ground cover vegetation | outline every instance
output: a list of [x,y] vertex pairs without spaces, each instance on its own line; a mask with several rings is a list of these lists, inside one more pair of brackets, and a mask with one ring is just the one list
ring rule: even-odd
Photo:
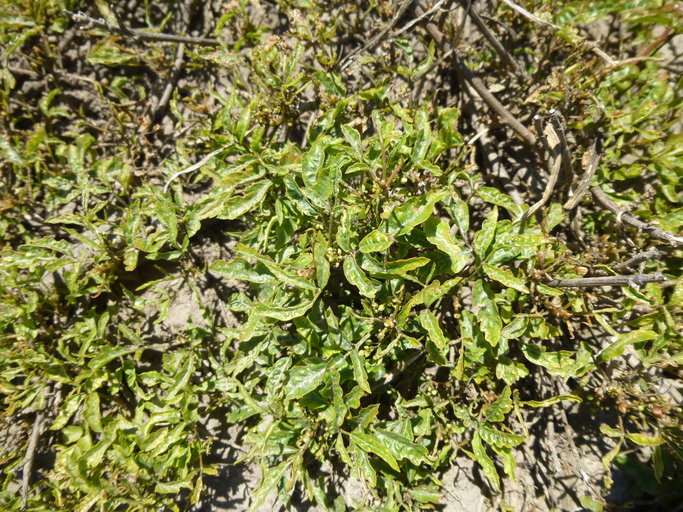
[[[450,491],[445,471],[473,459],[473,477],[492,507],[515,509],[506,492],[524,472],[534,477],[524,499],[541,509],[559,507],[552,469],[561,457],[585,484],[571,499],[587,510],[607,509],[616,475],[633,478],[626,505],[666,511],[681,501],[680,330],[683,283],[680,277],[682,135],[680,38],[683,7],[663,0],[377,1],[151,1],[3,0],[0,6],[0,166],[0,392],[2,428],[0,509],[6,510],[190,510],[214,502],[225,467],[258,465],[262,472],[249,501],[254,510],[278,493],[280,502],[330,510],[417,510],[438,508]],[[586,445],[596,450],[602,476],[579,474]]]

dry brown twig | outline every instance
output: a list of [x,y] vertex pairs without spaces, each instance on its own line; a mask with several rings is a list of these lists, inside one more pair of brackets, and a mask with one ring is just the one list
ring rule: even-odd
[[[548,122],[544,131],[542,140],[549,154],[549,168],[550,175],[541,199],[531,206],[524,214],[519,217],[518,221],[522,221],[530,217],[548,202],[556,186],[563,164],[563,154],[561,141],[552,123]],[[540,115],[535,115],[534,120],[537,125],[537,131],[541,132]]]
[[83,30],[89,30],[95,27],[103,29],[110,33],[132,38],[134,40],[181,43],[194,45],[213,46],[217,46],[220,44],[218,40],[212,38],[185,36],[163,33],[157,33],[144,31],[115,25],[108,22],[101,18],[95,19],[81,11],[74,12],[64,9],[63,11],[76,23],[81,24],[80,28]]
[[602,156],[600,136],[597,136],[589,149],[584,155],[582,161],[585,171],[583,176],[572,197],[564,203],[564,208],[569,211],[576,207],[590,187],[593,178],[598,168]]
[[630,286],[636,288],[651,282],[664,282],[668,280],[663,274],[633,274],[632,275],[616,276],[594,277],[567,279],[551,280],[545,283],[548,286],[559,288],[588,288],[606,286]]
[[[471,71],[457,54],[457,51],[454,55],[454,60],[460,73],[464,78],[484,101],[490,109],[500,116],[501,120],[513,130],[524,142],[533,147],[535,147],[537,141],[536,136],[517,119],[491,92],[486,86],[482,80]],[[435,41],[442,51],[446,52],[450,49],[447,39],[437,26],[432,22],[427,22],[424,27],[430,35]],[[414,8],[415,14],[421,18],[427,11],[417,2]]]
[[660,228],[658,228],[649,223],[644,222],[635,216],[629,213],[625,209],[618,206],[597,186],[594,186],[589,189],[596,201],[602,206],[617,216],[617,222],[630,225],[641,231],[646,233],[676,248],[683,247],[683,237],[677,236]]
[[22,510],[27,507],[30,482],[35,456],[44,418],[44,414],[42,411],[38,411],[34,420],[25,456],[21,464],[22,468],[22,477],[21,492]]
[[[521,76],[525,74],[514,59],[498,40],[475,9],[471,6],[467,9],[467,13],[482,34],[487,40],[491,46],[498,54],[502,59],[512,70],[516,75]],[[466,0],[460,0],[461,4],[465,4]]]

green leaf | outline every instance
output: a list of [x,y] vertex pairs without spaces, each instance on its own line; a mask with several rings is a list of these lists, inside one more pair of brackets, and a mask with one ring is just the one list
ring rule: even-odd
[[497,281],[507,287],[512,288],[523,293],[528,294],[530,293],[528,289],[522,280],[516,277],[508,270],[495,266],[484,264],[483,267],[484,272],[492,279]]
[[377,440],[389,449],[394,457],[399,460],[406,459],[416,465],[426,461],[428,451],[426,447],[412,442],[407,438],[399,434],[387,430],[377,429],[374,433]]
[[98,433],[102,432],[100,405],[100,400],[98,392],[96,391],[89,393],[85,400],[85,409],[83,413],[83,416],[90,429]]
[[484,412],[488,420],[494,422],[503,422],[506,414],[511,411],[513,406],[511,398],[511,389],[508,384],[504,389],[499,398],[487,407]]
[[524,442],[526,438],[523,436],[501,431],[494,428],[487,424],[485,424],[480,426],[478,430],[482,440],[490,445],[503,448],[510,448],[519,445]]
[[106,436],[89,449],[86,452],[83,456],[83,458],[89,468],[94,468],[99,466],[106,453],[109,448],[113,443],[113,439],[107,436]]
[[395,241],[394,237],[389,234],[376,230],[374,230],[364,237],[359,244],[359,250],[364,253],[379,252],[383,251],[389,248]]
[[287,272],[279,265],[273,262],[263,262],[268,269],[281,283],[285,283],[291,286],[312,291],[317,291],[318,287],[311,282],[293,273]]
[[497,491],[500,490],[500,482],[498,474],[493,463],[486,453],[486,452],[481,442],[480,434],[476,430],[471,443],[475,462],[476,461],[481,465],[483,473]]
[[533,363],[545,367],[551,375],[556,375],[565,378],[572,376],[582,367],[586,365],[590,362],[591,354],[583,342],[576,353],[576,359],[572,358],[575,354],[570,351],[565,351],[547,352],[545,348],[537,345],[519,342],[519,346],[527,359]]
[[303,315],[312,307],[315,302],[315,299],[310,301],[299,304],[295,306],[283,307],[271,306],[261,303],[255,304],[253,310],[257,315],[277,319],[283,321],[289,321]]
[[536,408],[547,407],[555,404],[563,400],[566,400],[576,402],[580,402],[583,400],[581,398],[573,395],[560,395],[541,401],[526,401],[520,402],[520,404]]
[[370,280],[359,266],[354,256],[347,256],[344,261],[343,268],[344,273],[349,283],[357,287],[362,295],[371,298],[373,298],[379,289],[379,285]]
[[351,432],[350,435],[351,440],[357,444],[357,446],[366,452],[370,452],[376,454],[387,463],[390,467],[396,471],[400,471],[398,464],[392,453],[385,445],[380,442],[378,438],[372,435],[359,432]]
[[602,503],[596,500],[590,496],[584,495],[579,498],[580,503],[583,508],[588,510],[591,512],[603,512],[604,508]]
[[288,378],[285,388],[285,394],[288,399],[298,399],[318,388],[324,380],[328,365],[327,361],[317,358],[307,358],[302,361],[290,369],[287,373]]
[[399,260],[389,261],[384,264],[380,264],[377,260],[369,256],[364,256],[362,259],[362,268],[376,277],[382,278],[399,277],[406,277],[410,271],[420,268],[430,263],[430,259],[423,257],[417,257]]
[[85,393],[78,393],[68,396],[64,401],[64,403],[60,407],[59,413],[50,427],[51,430],[62,430],[76,411],[78,410],[85,397]]
[[361,146],[361,137],[359,133],[356,129],[349,125],[342,125],[341,129],[343,135],[346,140],[351,146],[356,154],[356,155],[360,156],[362,155]]
[[658,336],[654,331],[642,329],[619,335],[617,340],[601,351],[596,358],[598,362],[604,362],[622,355],[626,347],[633,344],[654,339]]
[[445,350],[439,349],[435,343],[429,337],[425,343],[425,348],[427,352],[429,360],[438,365],[443,366],[451,366],[447,358],[448,355]]
[[367,377],[367,373],[365,369],[365,359],[358,354],[357,350],[354,347],[350,353],[350,356],[353,369],[354,377],[359,386],[367,393],[371,393],[371,389],[368,382]]
[[123,355],[131,353],[143,347],[121,347],[115,348],[108,346],[103,348],[97,356],[90,360],[88,367],[92,370],[96,370],[104,366],[115,359]]
[[251,495],[251,499],[252,501],[249,510],[253,511],[260,507],[264,503],[268,496],[275,488],[283,478],[286,472],[292,464],[291,460],[280,463],[277,467],[265,468],[263,470],[263,475],[260,483]]
[[507,209],[511,213],[513,218],[519,217],[523,212],[521,205],[517,205],[510,196],[507,195],[495,188],[491,187],[479,187],[476,192],[479,197],[485,201]]
[[316,270],[316,278],[319,288],[322,289],[326,286],[329,280],[330,272],[330,264],[326,257],[327,245],[322,237],[315,242],[313,253],[313,260]]
[[436,345],[438,349],[442,351],[446,349],[449,343],[449,341],[444,334],[435,315],[429,310],[426,309],[421,312],[419,317],[421,325],[427,330],[431,341]]
[[502,322],[497,305],[493,299],[493,293],[484,281],[477,281],[472,288],[472,305],[482,331],[487,342],[492,346],[497,346],[501,338]]
[[233,220],[241,217],[261,204],[272,184],[271,180],[263,180],[247,187],[243,192],[241,196],[234,196],[224,202],[218,211],[216,217],[225,220]]
[[420,486],[409,488],[408,493],[412,499],[419,503],[439,505],[442,499],[442,493],[439,486],[434,485],[430,486],[424,485],[426,486]]
[[454,200],[453,204],[450,207],[451,214],[457,225],[460,232],[461,237],[465,238],[468,234],[470,222],[469,221],[469,209],[466,202],[458,198]]
[[445,221],[432,217],[424,223],[424,231],[427,239],[439,249],[447,254],[451,260],[451,271],[456,274],[462,271],[469,261],[469,251],[464,251],[460,246],[456,244],[450,234],[450,229],[448,225]]
[[301,176],[306,187],[310,188],[314,188],[318,181],[318,173],[322,166],[325,158],[325,152],[326,140],[323,138],[318,138],[311,146],[309,150],[302,155],[301,172]]
[[494,239],[498,216],[498,209],[495,205],[491,212],[483,222],[481,230],[476,233],[474,239],[473,244],[475,252],[481,259],[483,259],[487,250]]
[[665,440],[658,436],[652,437],[644,434],[638,433],[626,433],[625,437],[637,444],[643,446],[648,446],[653,447],[658,446],[665,443]]
[[174,382],[168,390],[164,399],[168,402],[172,401],[181,390],[186,391],[188,384],[190,378],[195,369],[194,364],[194,359],[191,354],[187,354],[185,358],[179,373],[174,376]]
[[386,227],[385,231],[394,236],[400,236],[409,233],[413,228],[426,221],[432,214],[435,204],[446,197],[449,192],[444,190],[439,191],[433,190],[427,194],[411,198],[402,205],[394,208],[391,212],[386,222]]
[[210,266],[208,270],[224,277],[241,281],[245,281],[260,284],[277,282],[275,278],[271,273],[263,271],[259,272],[253,269],[249,263],[240,258],[236,258],[229,262],[222,260],[215,260]]

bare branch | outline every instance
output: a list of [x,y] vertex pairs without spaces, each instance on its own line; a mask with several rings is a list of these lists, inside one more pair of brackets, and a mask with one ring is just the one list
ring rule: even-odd
[[[454,60],[460,72],[464,78],[484,101],[502,120],[506,124],[518,134],[521,139],[531,146],[535,146],[537,141],[536,136],[518,120],[500,102],[490,91],[481,79],[474,74],[465,64],[457,54],[454,54]],[[424,25],[430,35],[441,48],[444,52],[449,50],[449,44],[445,36],[434,23],[429,22]],[[416,15],[421,16],[426,12],[418,3],[414,8]]]
[[36,415],[32,428],[25,456],[21,464],[22,468],[22,483],[21,487],[22,509],[26,509],[28,501],[28,497],[33,464],[44,417],[44,413],[40,410]]
[[[503,60],[513,71],[516,75],[521,76],[525,74],[519,67],[514,59],[506,49],[502,45],[495,36],[489,29],[485,22],[474,8],[471,5],[468,13],[471,19],[493,48]],[[461,4],[465,2],[465,0],[461,0]]]
[[96,19],[89,16],[81,11],[75,12],[64,10],[65,13],[70,16],[74,22],[81,24],[81,29],[86,30],[96,27],[103,29],[111,33],[139,40],[163,42],[172,42],[196,45],[213,46],[219,46],[219,41],[212,38],[185,36],[172,34],[148,32],[136,29],[123,28],[109,23],[102,18]]
[[632,274],[634,275],[617,276],[595,277],[568,279],[552,280],[545,283],[548,286],[559,288],[587,288],[607,286],[625,286],[638,287],[651,282],[663,282],[668,280],[663,274]]
[[583,163],[586,170],[572,197],[564,204],[564,208],[569,211],[575,208],[588,190],[599,165],[602,156],[601,137],[599,136],[594,140],[593,144],[583,158]]
[[683,247],[683,237],[677,236],[669,232],[656,227],[639,219],[618,206],[598,187],[596,186],[590,188],[592,194],[596,201],[608,210],[617,216],[617,221],[630,225],[641,231],[646,233],[662,241],[667,243],[676,248]]

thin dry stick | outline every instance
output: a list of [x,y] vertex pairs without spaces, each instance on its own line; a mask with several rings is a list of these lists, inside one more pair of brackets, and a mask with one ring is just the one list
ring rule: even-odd
[[163,192],[166,193],[171,182],[178,177],[196,170],[200,168],[210,161],[214,156],[223,151],[227,149],[230,146],[225,146],[210,153],[203,158],[198,162],[182,170],[177,172],[170,177],[166,182],[164,186]]
[[[518,76],[524,75],[523,71],[519,67],[514,59],[506,49],[502,45],[495,36],[489,29],[485,22],[474,8],[470,7],[468,14],[477,27],[490,44],[503,60]],[[462,4],[467,0],[461,0]]]
[[[495,113],[499,115],[503,122],[511,128],[530,146],[535,146],[537,140],[535,135],[512,115],[498,100],[489,90],[481,79],[476,76],[455,53],[454,60],[462,75],[484,101]],[[441,47],[442,51],[447,51],[449,44],[446,38],[436,25],[431,22],[427,22],[424,26],[436,43]],[[414,9],[417,16],[422,16],[426,11],[417,3]]]
[[590,190],[595,200],[608,210],[616,215],[619,222],[631,225],[640,231],[642,231],[660,240],[669,244],[675,248],[683,247],[683,237],[677,236],[669,232],[646,223],[629,213],[625,213],[624,209],[620,208],[613,202],[609,198],[598,186],[593,186]]
[[25,456],[21,464],[22,466],[22,484],[21,488],[22,510],[27,507],[30,482],[33,464],[44,417],[44,413],[40,411],[36,414]]
[[147,32],[137,29],[123,28],[107,22],[103,18],[95,19],[80,11],[76,12],[64,10],[65,13],[70,16],[73,21],[77,23],[82,24],[81,29],[86,30],[96,27],[103,29],[111,33],[123,36],[127,36],[137,40],[149,41],[183,43],[195,45],[212,46],[219,46],[219,41],[211,38],[184,36],[172,34]]
[[[537,17],[522,7],[509,0],[502,0],[505,4],[525,17],[537,23],[557,30],[561,29],[561,27],[552,23],[548,22]],[[610,66],[614,66],[619,63],[613,59],[601,49],[597,45],[595,42],[589,41],[584,41],[584,44],[594,53],[604,60]]]
[[548,286],[559,288],[587,288],[607,286],[625,286],[638,287],[651,282],[664,282],[668,279],[662,274],[631,274],[633,275],[617,276],[595,277],[568,279],[551,280],[545,283]]
[[370,51],[381,42],[407,10],[410,6],[413,0],[404,0],[392,18],[381,31],[371,38],[364,44],[361,47],[354,50],[345,57],[344,57],[338,69],[343,70],[351,64],[353,58],[358,54],[365,51]]
[[630,268],[633,268],[643,262],[650,260],[655,260],[661,256],[662,256],[662,252],[655,248],[639,253],[633,256],[624,262],[613,266],[614,269],[620,271],[624,271]]
[[[549,160],[550,170],[550,176],[541,199],[529,208],[519,219],[520,222],[530,217],[548,202],[554,190],[558,180],[562,166],[562,145],[552,123],[548,123],[544,132],[543,140],[550,154]],[[537,120],[541,117],[537,115],[535,118]]]
[[598,168],[602,155],[600,140],[599,135],[594,141],[590,148],[583,158],[583,163],[586,170],[572,197],[564,204],[564,208],[569,211],[573,210],[576,207],[590,187],[593,178]]

